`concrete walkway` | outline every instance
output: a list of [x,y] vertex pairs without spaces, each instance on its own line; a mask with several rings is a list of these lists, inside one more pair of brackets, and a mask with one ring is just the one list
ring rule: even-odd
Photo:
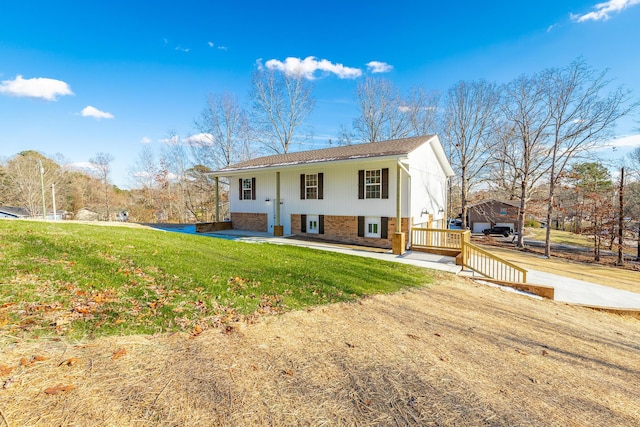
[[528,270],[527,277],[528,282],[534,284],[541,284],[554,287],[555,291],[554,299],[561,302],[573,303],[591,306],[640,310],[640,293],[626,291],[584,281],[544,272],[533,270]]
[[[362,247],[296,239],[292,236],[276,237],[268,233],[245,232],[238,230],[228,230],[220,232],[201,234],[217,237],[225,237],[240,241],[256,243],[287,244],[377,259],[408,264],[458,274],[462,271],[461,267],[455,264],[455,258],[451,257],[419,252],[409,251],[402,255],[393,255],[390,250],[380,250]],[[640,310],[640,293],[630,292],[554,274],[533,270],[528,270],[527,277],[527,283],[550,286],[555,288],[555,300],[573,304],[610,308]],[[482,279],[477,274],[475,278]]]

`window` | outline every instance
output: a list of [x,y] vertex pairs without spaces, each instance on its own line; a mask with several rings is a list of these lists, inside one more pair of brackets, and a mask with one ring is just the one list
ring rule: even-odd
[[256,200],[256,182],[255,178],[239,178],[239,196],[240,200]]
[[319,219],[317,215],[308,215],[306,219],[307,227],[307,233],[311,233],[316,234],[319,232]]
[[381,217],[365,217],[365,230],[364,237],[368,237],[381,238]]
[[251,199],[252,197],[252,190],[251,179],[243,179],[242,183],[243,199]]
[[318,174],[306,174],[305,177],[305,199],[318,199]]
[[313,174],[300,174],[300,200],[309,199],[323,199],[323,173],[317,173]]
[[389,179],[389,168],[382,168],[384,169],[364,170],[358,170],[358,199],[389,199],[388,189]]
[[381,198],[381,170],[365,170],[365,199]]
[[358,216],[358,236],[361,237],[377,238],[388,239],[388,235],[389,217],[370,217]]
[[301,232],[304,233],[320,234],[324,234],[324,215],[308,215],[302,214],[300,220],[301,218],[300,224]]

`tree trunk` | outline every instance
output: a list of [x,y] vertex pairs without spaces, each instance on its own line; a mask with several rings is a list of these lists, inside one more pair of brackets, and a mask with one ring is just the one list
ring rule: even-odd
[[527,182],[523,181],[521,186],[520,207],[518,214],[518,222],[517,227],[518,231],[517,248],[524,248],[524,222],[526,203],[527,190],[526,189],[526,183]]
[[546,219],[545,247],[545,257],[550,259],[551,255],[551,244],[550,240],[551,228],[550,226],[552,218],[554,199],[554,195],[555,187],[553,174],[550,181],[549,198]]
[[619,192],[619,202],[618,235],[618,256],[617,260],[616,265],[620,266],[624,265],[623,247],[624,247],[623,235],[624,219],[624,166],[621,169],[620,183]]

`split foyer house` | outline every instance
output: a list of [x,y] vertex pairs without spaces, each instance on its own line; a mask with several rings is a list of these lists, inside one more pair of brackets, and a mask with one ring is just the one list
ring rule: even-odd
[[291,234],[317,237],[322,239],[385,248],[402,247],[400,254],[408,243],[405,238],[415,223],[444,229],[447,200],[447,181],[453,174],[437,135],[378,142],[336,147],[261,157],[229,166],[212,173],[215,178],[228,177],[231,229],[271,232],[275,235]]

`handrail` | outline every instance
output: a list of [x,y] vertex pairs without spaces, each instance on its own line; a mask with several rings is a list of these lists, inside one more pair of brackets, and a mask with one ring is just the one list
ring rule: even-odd
[[416,227],[412,228],[411,241],[412,248],[419,249],[445,249],[460,250],[462,265],[475,271],[484,276],[500,281],[526,283],[526,270],[506,260],[475,245],[470,242],[470,231],[466,230],[459,230],[437,229]]
[[462,265],[471,269],[487,277],[500,281],[526,283],[527,270],[516,265],[471,243],[464,241],[462,249]]
[[463,241],[470,241],[470,232],[467,230],[452,230],[414,227],[412,230],[411,243],[412,247],[423,248],[435,248],[462,249]]

